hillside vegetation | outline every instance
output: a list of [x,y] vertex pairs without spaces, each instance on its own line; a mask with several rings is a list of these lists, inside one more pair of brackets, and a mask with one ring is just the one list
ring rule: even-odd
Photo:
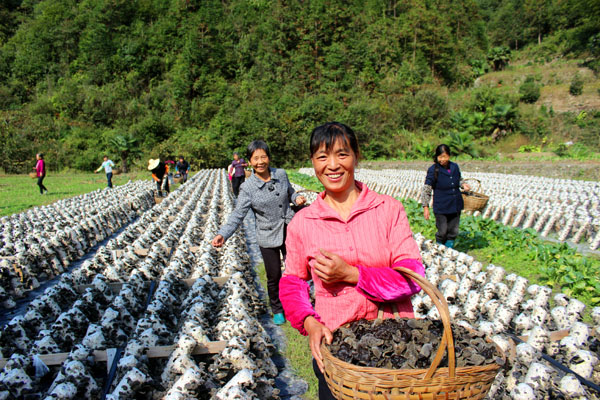
[[7,0],[0,5],[0,130],[3,147],[0,161],[5,172],[28,172],[36,152],[44,151],[50,169],[74,168],[84,170],[95,168],[104,153],[123,163],[142,165],[148,157],[185,155],[195,167],[224,166],[232,150],[243,150],[250,139],[263,138],[271,145],[277,166],[299,165],[306,161],[308,135],[313,127],[331,119],[345,122],[358,130],[366,159],[401,159],[428,158],[434,145],[443,139],[464,157],[491,157],[503,146],[518,144],[522,151],[549,150],[562,157],[589,157],[600,148],[597,72],[600,68],[600,3],[592,0],[458,0],[318,1],[218,0]]

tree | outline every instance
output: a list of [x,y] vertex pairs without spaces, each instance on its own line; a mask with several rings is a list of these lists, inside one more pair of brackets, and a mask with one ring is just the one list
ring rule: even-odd
[[110,139],[110,144],[116,152],[120,155],[121,159],[121,164],[123,172],[126,173],[128,172],[128,158],[139,155],[140,151],[138,146],[137,141],[132,135],[128,134],[118,134]]

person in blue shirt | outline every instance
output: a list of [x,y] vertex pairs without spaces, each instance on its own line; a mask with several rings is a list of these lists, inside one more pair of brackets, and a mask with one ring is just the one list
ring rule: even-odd
[[435,149],[435,154],[433,158],[434,164],[428,169],[423,189],[421,195],[421,203],[423,207],[425,220],[429,220],[430,216],[429,205],[433,194],[433,210],[435,215],[437,232],[435,233],[436,242],[452,248],[459,233],[459,224],[461,212],[464,206],[461,189],[469,191],[471,189],[469,185],[463,182],[460,170],[457,164],[450,161],[451,153],[449,147],[445,144],[441,144]]
[[113,187],[112,182],[112,176],[113,174],[112,169],[115,165],[108,157],[106,154],[103,158],[103,162],[101,166],[96,170],[95,169],[95,173],[99,172],[102,168],[104,168],[106,175],[108,188],[112,188]]

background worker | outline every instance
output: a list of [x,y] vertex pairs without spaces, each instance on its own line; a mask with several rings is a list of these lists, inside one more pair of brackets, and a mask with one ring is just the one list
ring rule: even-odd
[[113,187],[112,182],[112,176],[113,174],[112,169],[115,165],[113,161],[109,159],[107,155],[104,155],[102,165],[96,170],[93,172],[97,173],[103,168],[104,168],[106,175],[108,188],[112,188]]
[[184,183],[187,181],[189,168],[189,162],[185,161],[183,156],[180,156],[178,161],[176,165],[176,172],[180,174],[181,180],[182,178],[181,182]]
[[43,154],[41,153],[37,153],[36,156],[37,161],[36,166],[32,169],[36,170],[37,184],[38,185],[40,190],[40,194],[44,195],[44,191],[48,192],[48,189],[43,185],[43,181],[45,177],[46,173],[45,162],[43,158]]
[[457,164],[450,161],[451,153],[449,147],[445,144],[441,144],[436,148],[434,158],[434,164],[428,169],[421,197],[421,203],[423,207],[424,217],[427,221],[430,217],[429,204],[433,194],[433,210],[435,215],[437,232],[435,233],[436,242],[447,247],[453,248],[459,232],[459,224],[461,211],[464,207],[461,188],[467,191],[471,189],[469,185],[463,182],[460,170]]
[[248,166],[248,163],[242,158],[240,158],[238,153],[234,151],[233,156],[233,160],[230,166],[233,168],[232,179],[232,188],[233,192],[236,197],[239,195],[239,189],[241,185],[245,180],[245,172],[244,167]]
[[168,170],[168,166],[159,159],[150,159],[148,163],[148,170],[152,172],[152,177],[155,181],[157,185],[157,192],[159,197],[163,197],[162,190],[163,185],[165,185],[165,189],[167,193],[169,193]]

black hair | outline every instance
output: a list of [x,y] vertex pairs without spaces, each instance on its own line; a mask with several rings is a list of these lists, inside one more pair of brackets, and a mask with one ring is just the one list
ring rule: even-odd
[[103,158],[107,158],[108,159],[109,158],[108,155],[104,155]]
[[438,156],[439,156],[442,154],[448,154],[448,156],[451,156],[452,155],[450,149],[448,145],[444,144],[441,144],[436,147],[435,152],[433,159],[434,162],[437,163]]
[[317,127],[312,131],[310,141],[310,154],[311,158],[320,148],[324,143],[326,151],[330,151],[331,149],[339,138],[348,144],[354,153],[357,159],[359,158],[360,154],[358,142],[355,132],[348,126],[342,123],[336,122],[329,122]]
[[37,153],[37,155],[41,158],[39,159],[43,159],[43,153]]
[[268,145],[262,140],[253,140],[247,147],[247,159],[250,160],[254,152],[260,149],[261,149],[265,152],[269,159],[270,161],[271,157],[270,152]]

